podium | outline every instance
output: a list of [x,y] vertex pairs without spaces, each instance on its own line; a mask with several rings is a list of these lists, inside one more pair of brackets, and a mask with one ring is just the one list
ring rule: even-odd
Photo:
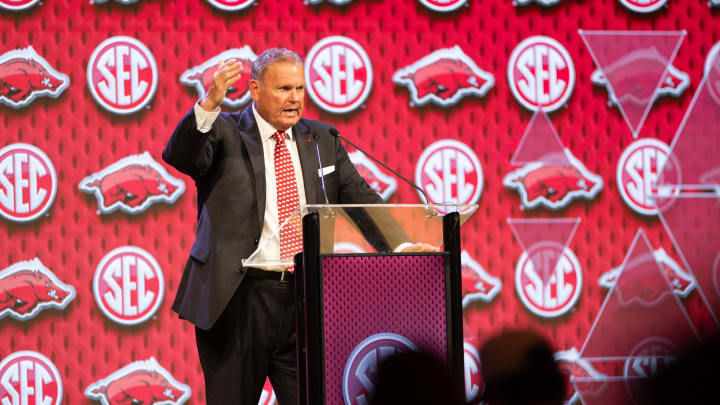
[[[295,256],[299,404],[315,405],[366,404],[372,392],[378,364],[385,358],[395,353],[410,350],[426,351],[443,360],[459,382],[463,381],[463,355],[461,297],[460,226],[477,209],[475,205],[312,205],[306,207],[302,220],[303,252]],[[423,253],[399,253],[395,251],[404,242],[422,242],[438,247],[439,252]]]

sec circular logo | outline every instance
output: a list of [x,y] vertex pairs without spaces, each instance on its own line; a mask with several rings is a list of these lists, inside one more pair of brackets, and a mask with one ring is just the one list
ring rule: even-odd
[[322,109],[334,113],[346,113],[357,109],[367,98],[371,90],[373,78],[373,70],[367,54],[363,48],[355,41],[349,38],[341,36],[332,36],[323,39],[314,45],[307,56],[305,63],[305,70],[306,88],[312,100]]
[[26,222],[34,220],[44,214],[51,207],[56,195],[58,183],[55,168],[46,154],[38,148],[32,145],[21,143],[15,143],[0,149],[0,214],[7,219],[16,222]]
[[573,61],[564,46],[552,38],[544,36],[533,36],[524,40],[516,46],[510,57],[507,74],[509,86],[514,97],[520,104],[529,110],[536,111],[541,108],[547,112],[555,111],[567,102],[574,89],[576,74]]
[[[473,204],[478,200],[481,194],[483,185],[483,176],[482,167],[476,154],[464,143],[450,139],[445,139],[434,143],[424,150],[417,162],[415,172],[415,181],[427,194],[431,204],[451,203],[460,204]],[[424,202],[425,197],[419,192],[420,199]]]
[[96,268],[93,281],[93,291],[96,303],[106,317],[115,322],[124,325],[134,325],[144,322],[154,315],[162,302],[165,287],[163,274],[159,265],[152,255],[142,249],[132,246],[123,246],[115,249],[105,255]]
[[[654,197],[658,192],[656,185],[662,169],[665,173],[661,182],[674,185],[679,184],[679,173],[672,159],[668,162],[669,147],[663,142],[653,138],[641,138],[632,143],[623,151],[618,162],[616,172],[616,178],[619,192],[626,205],[636,212],[643,215],[657,215],[659,210]],[[676,187],[670,190],[664,190],[664,194],[676,195],[678,191]],[[661,200],[663,205],[672,203],[672,199],[666,198]]]
[[211,5],[219,9],[226,11],[237,11],[242,10],[248,7],[253,4],[256,0],[207,0]]
[[669,368],[678,361],[680,352],[677,346],[669,340],[663,337],[652,336],[644,339],[635,346],[631,351],[625,361],[623,369],[623,375],[627,392],[634,403],[642,403],[641,399],[645,398],[645,392],[639,381],[645,381],[660,372]]
[[[717,104],[720,104],[720,80],[717,80],[720,75],[720,60],[718,56],[720,53],[720,42],[716,42],[707,54],[704,66],[704,76],[705,84],[709,89],[711,95]],[[711,80],[711,74],[713,75]]]
[[635,12],[642,13],[650,13],[656,11],[667,3],[667,0],[619,0],[622,5],[631,10]]
[[443,12],[450,12],[455,10],[464,5],[468,0],[419,0],[420,3],[426,7],[434,11]]
[[27,9],[37,4],[41,0],[0,0],[0,8],[1,8],[13,11],[17,11]]
[[97,46],[90,57],[87,68],[87,80],[90,91],[96,102],[109,112],[120,114],[131,114],[146,106],[152,99],[156,91],[158,80],[158,70],[154,57],[148,48],[142,43],[134,38],[125,36],[116,36],[107,39]]
[[46,357],[38,352],[30,351],[18,351],[3,359],[0,364],[0,402],[4,405],[25,405],[29,404],[58,405],[62,402],[63,392],[62,380],[56,366]]
[[344,368],[342,384],[343,397],[346,405],[358,405],[367,404],[371,395],[374,391],[374,386],[379,364],[387,358],[397,353],[411,351],[418,351],[417,347],[408,339],[400,335],[392,333],[380,333],[368,337],[356,346],[349,357]]
[[466,400],[469,403],[473,403],[484,392],[484,383],[482,377],[482,371],[480,358],[477,349],[471,344],[467,342],[464,342],[464,367],[465,381],[464,381]]
[[[518,261],[515,271],[515,283],[516,291],[525,307],[534,314],[546,318],[552,318],[560,316],[568,312],[578,300],[582,286],[582,270],[577,258],[570,249],[566,248],[561,252],[562,246],[554,242],[546,241],[537,243],[531,247],[529,252],[524,252]],[[550,259],[557,259],[554,270],[549,268]],[[534,263],[541,263],[545,268],[536,269]]]

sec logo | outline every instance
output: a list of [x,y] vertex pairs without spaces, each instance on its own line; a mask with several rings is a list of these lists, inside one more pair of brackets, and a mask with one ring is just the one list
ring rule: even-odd
[[[421,155],[415,168],[415,181],[428,195],[430,204],[443,203],[470,204],[474,203],[479,199],[483,185],[483,174],[481,165],[475,153],[466,145],[456,140],[446,139],[431,144]],[[420,199],[424,201],[424,196],[418,192]]]
[[[566,248],[561,252],[561,246],[552,242],[540,242],[531,247],[529,252],[524,252],[518,261],[515,271],[515,283],[516,291],[525,307],[534,314],[546,318],[552,318],[560,316],[568,312],[578,300],[582,285],[582,270],[578,260],[571,250]],[[554,269],[548,268],[550,262],[557,262]],[[540,263],[541,269],[535,269],[535,263]],[[546,277],[541,276],[546,273]]]
[[464,373],[465,379],[464,383],[465,387],[465,395],[468,403],[473,403],[482,393],[484,389],[484,383],[482,379],[481,364],[479,354],[476,348],[471,344],[467,342],[464,342]]
[[7,146],[0,150],[0,214],[8,220],[16,222],[26,222],[31,221],[39,217],[49,210],[55,198],[58,183],[55,168],[46,154],[38,148],[32,145],[21,143],[16,143]]
[[645,392],[638,382],[649,378],[669,368],[678,361],[680,352],[676,345],[669,340],[663,337],[651,336],[638,343],[631,351],[624,363],[623,374],[627,391],[634,403],[642,403],[641,399],[644,398]]
[[523,106],[532,111],[536,111],[541,108],[547,112],[555,111],[563,105],[569,98],[574,88],[576,74],[573,61],[565,48],[558,42],[550,37],[542,36],[534,36],[526,39],[516,46],[510,57],[507,74],[509,86],[515,99]]
[[370,397],[374,391],[374,386],[379,364],[387,358],[399,352],[418,351],[417,347],[408,339],[400,335],[392,333],[380,333],[368,337],[355,347],[348,359],[344,368],[342,384],[343,397],[346,405],[363,405],[368,403]]
[[[653,197],[658,193],[656,185],[662,169],[664,173],[662,182],[668,184],[679,184],[679,174],[673,161],[669,161],[667,168],[663,169],[668,161],[669,148],[664,142],[651,138],[643,138],[632,143],[623,151],[618,162],[616,172],[616,178],[619,192],[626,205],[636,212],[643,215],[657,215],[658,208]],[[671,203],[672,199],[664,199],[667,204]],[[677,195],[677,189],[670,191]]]
[[30,404],[57,405],[61,404],[63,395],[63,385],[57,368],[48,358],[41,354],[33,351],[18,351],[5,358],[0,364],[0,402],[4,405],[26,405]]
[[450,12],[455,10],[464,5],[468,0],[419,0],[420,3],[426,7],[434,11],[443,12]]
[[0,0],[0,8],[1,8],[13,11],[17,11],[27,9],[39,3],[40,0]]
[[109,112],[120,114],[130,114],[139,110],[148,104],[154,96],[158,82],[158,70],[154,57],[148,48],[142,43],[134,38],[125,36],[116,36],[107,39],[97,46],[90,57],[87,68],[87,80],[90,91],[96,102]]
[[253,4],[256,0],[207,0],[211,5],[221,10],[228,11],[237,11],[242,10],[248,7]]
[[115,322],[124,325],[133,325],[141,323],[153,316],[162,302],[165,287],[163,274],[157,261],[146,251],[137,247],[129,246],[117,248],[106,254],[98,265],[96,269],[93,281],[93,291],[96,303],[106,317]]
[[635,12],[642,13],[650,13],[656,11],[667,3],[667,0],[619,0],[622,5],[631,10]]
[[367,98],[372,87],[373,75],[372,67],[366,51],[356,42],[349,38],[341,36],[332,36],[323,39],[314,45],[307,56],[305,64],[305,76],[308,93],[313,101],[321,108],[327,111],[335,113],[346,113],[357,109]]

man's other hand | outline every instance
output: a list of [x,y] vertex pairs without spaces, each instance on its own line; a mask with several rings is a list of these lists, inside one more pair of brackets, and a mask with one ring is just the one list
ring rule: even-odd
[[218,69],[215,73],[205,96],[199,105],[206,111],[214,111],[221,105],[229,87],[241,78],[243,69],[242,63],[233,58],[227,61],[219,60]]

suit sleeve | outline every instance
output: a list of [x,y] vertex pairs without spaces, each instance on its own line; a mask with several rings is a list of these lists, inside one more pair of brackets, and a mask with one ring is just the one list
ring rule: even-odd
[[162,154],[163,159],[181,172],[186,174],[197,180],[200,177],[206,173],[211,166],[217,142],[220,117],[214,122],[211,129],[206,133],[198,132],[194,109],[191,109],[181,120],[173,132]]

